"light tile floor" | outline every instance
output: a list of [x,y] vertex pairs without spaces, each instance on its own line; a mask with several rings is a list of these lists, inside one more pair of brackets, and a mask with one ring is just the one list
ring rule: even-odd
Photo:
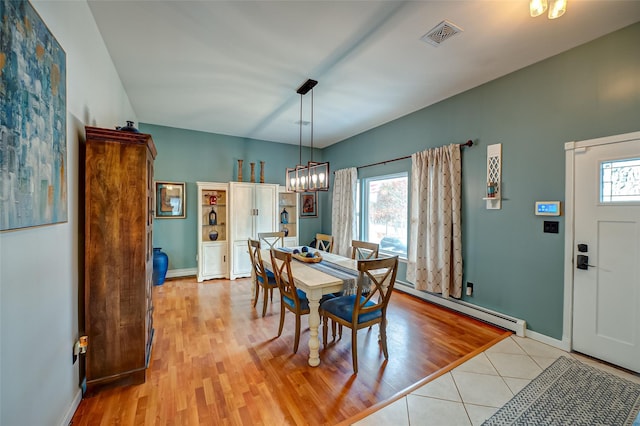
[[380,410],[353,424],[355,426],[412,426],[435,425],[441,426],[454,425],[480,425],[540,373],[560,356],[572,357],[590,365],[600,368],[636,383],[640,383],[640,376],[628,373],[579,354],[566,352],[528,338],[522,338],[512,335],[454,369]]

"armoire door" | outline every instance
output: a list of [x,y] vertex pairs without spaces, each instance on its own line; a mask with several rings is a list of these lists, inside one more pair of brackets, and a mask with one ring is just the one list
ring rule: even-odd
[[255,190],[255,203],[254,205],[256,209],[254,238],[256,238],[258,233],[265,232],[271,232],[275,231],[277,226],[276,222],[277,214],[277,186],[273,185],[256,185]]

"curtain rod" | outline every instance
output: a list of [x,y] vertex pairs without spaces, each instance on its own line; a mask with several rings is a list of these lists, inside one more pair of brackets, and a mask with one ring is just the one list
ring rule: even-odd
[[[411,155],[407,155],[409,156],[405,156],[388,160],[383,161],[365,165],[356,167],[356,169],[358,169],[379,165],[383,165],[388,163],[397,161],[411,158],[413,156]],[[468,140],[467,142],[459,144],[461,148],[467,146],[465,147],[470,147],[474,144],[472,140]]]

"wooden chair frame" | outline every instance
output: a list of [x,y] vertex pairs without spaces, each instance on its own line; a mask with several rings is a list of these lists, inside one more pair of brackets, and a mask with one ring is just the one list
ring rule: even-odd
[[278,287],[276,283],[270,283],[268,277],[267,272],[264,266],[261,255],[261,243],[257,240],[248,239],[248,247],[254,273],[254,281],[255,293],[253,306],[256,307],[261,286],[264,290],[262,317],[266,316],[267,301],[269,292],[271,301],[273,298],[273,289]]
[[364,260],[377,258],[379,255],[379,244],[365,241],[356,240],[352,240],[352,253],[351,258],[358,260]]
[[258,239],[261,243],[263,242],[269,247],[264,247],[268,249],[282,247],[284,246],[284,241],[285,233],[281,231],[279,232],[268,232],[258,233]]
[[[285,308],[295,314],[295,327],[294,348],[293,352],[297,353],[299,344],[301,323],[301,316],[310,313],[308,306],[303,310],[301,300],[300,300],[294,278],[291,269],[291,253],[272,248],[270,251],[271,255],[271,262],[278,287],[280,291],[281,304],[279,328],[277,336],[279,337],[282,333],[284,324]],[[294,306],[292,307],[283,300],[286,297],[291,300]]]
[[316,236],[316,248],[319,250],[325,251],[331,253],[333,249],[333,240],[334,242],[333,236],[326,234],[317,233]]
[[[323,340],[327,346],[328,323],[329,319],[338,324],[352,329],[352,358],[354,374],[358,373],[357,346],[357,331],[379,323],[380,333],[380,341],[385,359],[388,359],[388,352],[386,334],[386,311],[394,287],[398,266],[398,256],[387,258],[358,261],[359,280],[368,278],[371,284],[368,293],[363,291],[362,286],[358,286],[357,293],[355,297],[351,321],[347,321],[329,311],[322,309],[323,327]],[[360,316],[380,309],[381,315],[368,321],[358,322]]]

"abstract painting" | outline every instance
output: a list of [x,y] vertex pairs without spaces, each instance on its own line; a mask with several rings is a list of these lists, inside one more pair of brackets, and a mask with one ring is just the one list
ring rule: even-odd
[[0,0],[0,231],[55,223],[66,222],[68,217],[66,119],[66,54],[29,1]]
[[185,202],[186,198],[185,186],[185,182],[155,182],[155,198],[156,202],[155,215],[156,218],[186,218]]

